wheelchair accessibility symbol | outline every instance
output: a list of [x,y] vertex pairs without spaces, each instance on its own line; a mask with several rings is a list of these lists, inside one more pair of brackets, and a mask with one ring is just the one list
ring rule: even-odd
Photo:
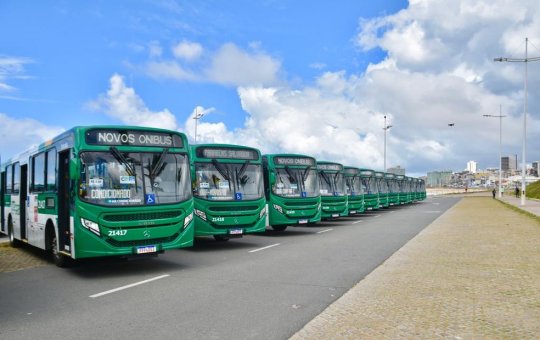
[[156,200],[155,202],[155,194],[145,194],[145,201],[147,205],[150,205],[155,204]]
[[235,200],[242,200],[242,193],[235,193]]

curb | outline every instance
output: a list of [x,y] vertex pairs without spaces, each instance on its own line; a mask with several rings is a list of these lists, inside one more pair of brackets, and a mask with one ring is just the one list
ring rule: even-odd
[[540,216],[537,215],[526,210],[519,208],[519,207],[505,201],[496,198],[497,201],[515,211],[519,213],[521,213],[535,220],[540,223]]

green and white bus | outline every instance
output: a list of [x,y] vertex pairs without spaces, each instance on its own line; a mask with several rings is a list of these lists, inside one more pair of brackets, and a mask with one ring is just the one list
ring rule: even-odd
[[423,179],[419,179],[419,184],[420,200],[425,200],[426,198],[426,194],[425,181]]
[[389,206],[399,205],[399,186],[396,180],[396,175],[391,173],[385,173],[385,179],[387,183],[388,189],[388,198]]
[[409,183],[406,176],[402,175],[396,175],[396,181],[399,187],[399,204],[404,204],[409,203],[410,198],[409,191],[410,193],[409,187]]
[[379,171],[375,172],[375,176],[378,188],[379,198],[379,207],[382,208],[388,208],[389,206],[389,195],[387,182],[385,178],[385,173],[383,172],[377,172]]
[[345,166],[344,169],[345,181],[347,192],[347,196],[349,215],[353,215],[358,214],[364,212],[364,192],[361,178],[360,177],[360,169],[355,167]]
[[344,169],[342,164],[333,162],[321,161],[317,161],[317,166],[319,185],[321,196],[321,219],[325,219],[336,218],[342,216],[348,216],[347,198],[344,175]]
[[375,176],[375,171],[370,169],[360,169],[360,176],[364,185],[365,189],[364,194],[364,204],[365,210],[374,210],[379,209],[379,198],[377,180]]
[[12,246],[26,243],[51,252],[57,266],[67,265],[70,259],[77,259],[106,256],[156,254],[168,249],[191,246],[193,242],[193,204],[191,191],[187,140],[184,134],[167,130],[124,126],[93,126],[73,128],[31,150],[9,160],[1,166],[2,221],[1,231],[8,234]]
[[317,164],[315,159],[309,156],[294,154],[269,154],[263,156],[263,161],[265,192],[267,200],[268,220],[267,225],[271,226],[273,230],[284,230],[289,226],[303,225],[309,223],[315,223],[321,221],[321,199],[317,171]]
[[191,152],[192,184],[194,200],[195,226],[195,236],[212,236],[218,241],[226,241],[232,238],[237,238],[249,233],[262,232],[266,229],[266,202],[264,194],[262,162],[260,151],[254,148],[236,145],[222,144],[200,144],[191,146]]

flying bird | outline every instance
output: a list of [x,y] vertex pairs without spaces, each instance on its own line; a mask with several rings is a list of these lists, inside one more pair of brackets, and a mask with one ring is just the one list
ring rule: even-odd
[[448,126],[452,126],[451,127],[455,125],[455,123],[449,123]]

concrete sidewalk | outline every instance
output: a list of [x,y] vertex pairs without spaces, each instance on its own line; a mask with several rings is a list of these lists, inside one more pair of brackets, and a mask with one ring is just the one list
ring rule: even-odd
[[[540,339],[540,224],[537,219],[517,211],[486,195],[482,197],[465,197],[328,308],[294,335],[292,339],[378,339],[413,338],[428,339],[437,338],[460,339]],[[525,206],[530,213],[536,213],[536,201]],[[506,204],[514,204],[513,200],[508,196]],[[429,200],[422,204],[431,204]]]

